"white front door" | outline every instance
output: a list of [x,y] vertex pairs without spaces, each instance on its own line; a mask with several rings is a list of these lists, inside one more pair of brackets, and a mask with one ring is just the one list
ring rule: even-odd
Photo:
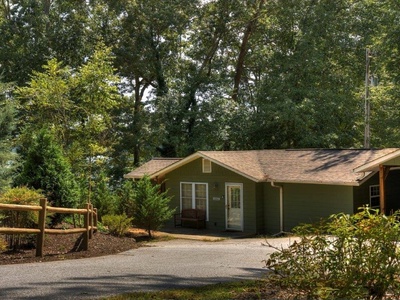
[[231,230],[236,230],[243,231],[243,185],[240,183],[226,183],[226,229]]

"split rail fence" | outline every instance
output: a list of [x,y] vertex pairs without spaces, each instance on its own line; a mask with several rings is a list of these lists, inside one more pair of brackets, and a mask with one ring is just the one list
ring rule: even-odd
[[[4,204],[0,203],[0,210],[31,211],[35,211],[39,212],[38,224],[38,228],[22,228],[0,227],[0,234],[37,234],[36,255],[42,257],[45,238],[45,234],[68,234],[83,233],[83,250],[88,250],[89,241],[93,236],[93,232],[97,230],[97,209],[91,204],[87,203],[83,209],[64,208],[47,206],[47,199],[40,199],[40,206],[22,205]],[[84,227],[80,228],[64,229],[52,229],[46,228],[46,216],[48,212],[53,213],[79,214],[84,216]]]

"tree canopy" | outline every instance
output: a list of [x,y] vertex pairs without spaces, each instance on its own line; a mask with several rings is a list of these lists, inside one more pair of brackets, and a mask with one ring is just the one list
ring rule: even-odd
[[[19,121],[7,124],[7,137],[0,136],[0,145],[14,141],[14,148],[23,151],[31,136],[45,127],[53,132],[85,197],[89,199],[98,179],[111,188],[117,189],[125,172],[154,156],[185,156],[199,150],[230,150],[319,147],[330,148],[363,147],[366,49],[371,49],[370,67],[376,84],[370,86],[371,118],[371,147],[391,147],[400,145],[400,89],[398,83],[400,76],[399,62],[400,58],[399,26],[400,9],[398,1],[342,0],[234,0],[171,0],[77,1],[67,0],[10,0],[0,2],[0,72],[4,86],[12,84],[17,88],[5,96],[0,86],[1,116],[11,115]],[[16,112],[9,114],[5,108],[11,103]],[[8,124],[16,125],[11,132]],[[1,153],[8,153],[2,145]]]

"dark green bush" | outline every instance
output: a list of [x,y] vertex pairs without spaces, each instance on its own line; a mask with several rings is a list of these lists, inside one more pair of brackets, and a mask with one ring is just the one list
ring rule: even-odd
[[300,241],[295,242],[287,249],[276,248],[276,252],[270,256],[266,263],[267,268],[273,271],[270,279],[283,286],[306,294],[308,298],[321,299],[381,299],[388,295],[397,299],[400,295],[400,253],[399,249],[400,235],[399,212],[389,216],[385,216],[372,209],[364,208],[359,213],[352,215],[339,214],[331,216],[327,222],[319,226],[301,225],[295,229],[296,234],[300,236]]
[[120,215],[107,215],[103,216],[102,221],[103,225],[108,227],[110,234],[115,235],[120,237],[126,234],[128,231],[131,225],[133,218],[129,218],[124,214]]
[[93,191],[93,197],[92,199],[94,207],[96,207],[98,211],[98,217],[100,221],[102,221],[102,217],[106,215],[113,215],[117,213],[117,197],[111,189],[109,185],[107,175],[103,172],[101,172],[98,177],[95,184]]

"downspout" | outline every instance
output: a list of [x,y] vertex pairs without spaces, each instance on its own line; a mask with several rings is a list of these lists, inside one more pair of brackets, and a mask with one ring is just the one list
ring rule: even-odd
[[276,185],[274,181],[271,181],[271,186],[279,189],[279,197],[280,221],[280,232],[277,234],[275,235],[279,235],[284,233],[283,213],[283,186],[279,185]]

